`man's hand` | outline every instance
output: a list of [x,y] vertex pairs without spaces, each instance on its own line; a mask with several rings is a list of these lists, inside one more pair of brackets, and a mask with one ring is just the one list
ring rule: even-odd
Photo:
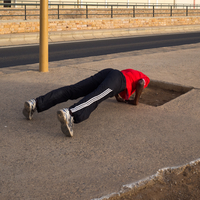
[[126,100],[125,102],[132,105],[137,105],[138,104],[135,99],[133,100]]
[[125,100],[119,96],[119,94],[118,94],[116,95],[115,96],[116,100],[119,102],[124,102],[125,104]]

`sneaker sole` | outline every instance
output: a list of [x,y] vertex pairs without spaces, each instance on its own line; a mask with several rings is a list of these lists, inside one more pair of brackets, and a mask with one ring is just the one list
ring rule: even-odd
[[72,137],[73,135],[73,133],[69,131],[69,126],[68,126],[66,118],[62,111],[58,110],[60,111],[57,111],[57,115],[59,122],[60,120],[61,125],[61,129],[64,134],[68,137]]
[[25,102],[24,104],[23,115],[29,120],[33,119],[32,118],[31,113],[31,108],[29,104],[27,103],[29,102]]

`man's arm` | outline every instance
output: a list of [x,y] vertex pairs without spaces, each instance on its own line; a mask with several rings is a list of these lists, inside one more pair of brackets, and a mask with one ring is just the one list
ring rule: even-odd
[[141,79],[137,82],[136,86],[135,99],[133,100],[127,100],[126,103],[134,105],[138,105],[138,102],[142,92],[144,88],[144,81],[145,80]]

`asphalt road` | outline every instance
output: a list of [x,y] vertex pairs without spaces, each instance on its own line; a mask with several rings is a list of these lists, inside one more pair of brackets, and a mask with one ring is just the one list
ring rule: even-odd
[[[49,44],[49,61],[55,61],[67,59],[78,58],[92,56],[103,55],[121,52],[125,52],[137,50],[148,49],[169,46],[175,46],[179,45],[196,43],[200,42],[200,35],[198,31],[194,33],[178,34],[141,37],[126,38],[103,40],[87,41],[71,43],[65,43]],[[39,61],[39,48],[38,44],[33,46],[26,46],[6,48],[0,48],[0,68],[3,68],[13,66],[29,64],[38,63]]]

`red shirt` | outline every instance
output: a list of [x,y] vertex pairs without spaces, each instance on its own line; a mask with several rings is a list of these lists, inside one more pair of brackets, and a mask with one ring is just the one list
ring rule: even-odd
[[121,71],[125,77],[126,81],[126,89],[119,94],[123,99],[128,100],[133,93],[134,93],[136,89],[136,85],[139,80],[142,79],[144,80],[144,87],[145,89],[148,85],[150,81],[150,80],[146,75],[139,71],[131,69],[126,69]]

